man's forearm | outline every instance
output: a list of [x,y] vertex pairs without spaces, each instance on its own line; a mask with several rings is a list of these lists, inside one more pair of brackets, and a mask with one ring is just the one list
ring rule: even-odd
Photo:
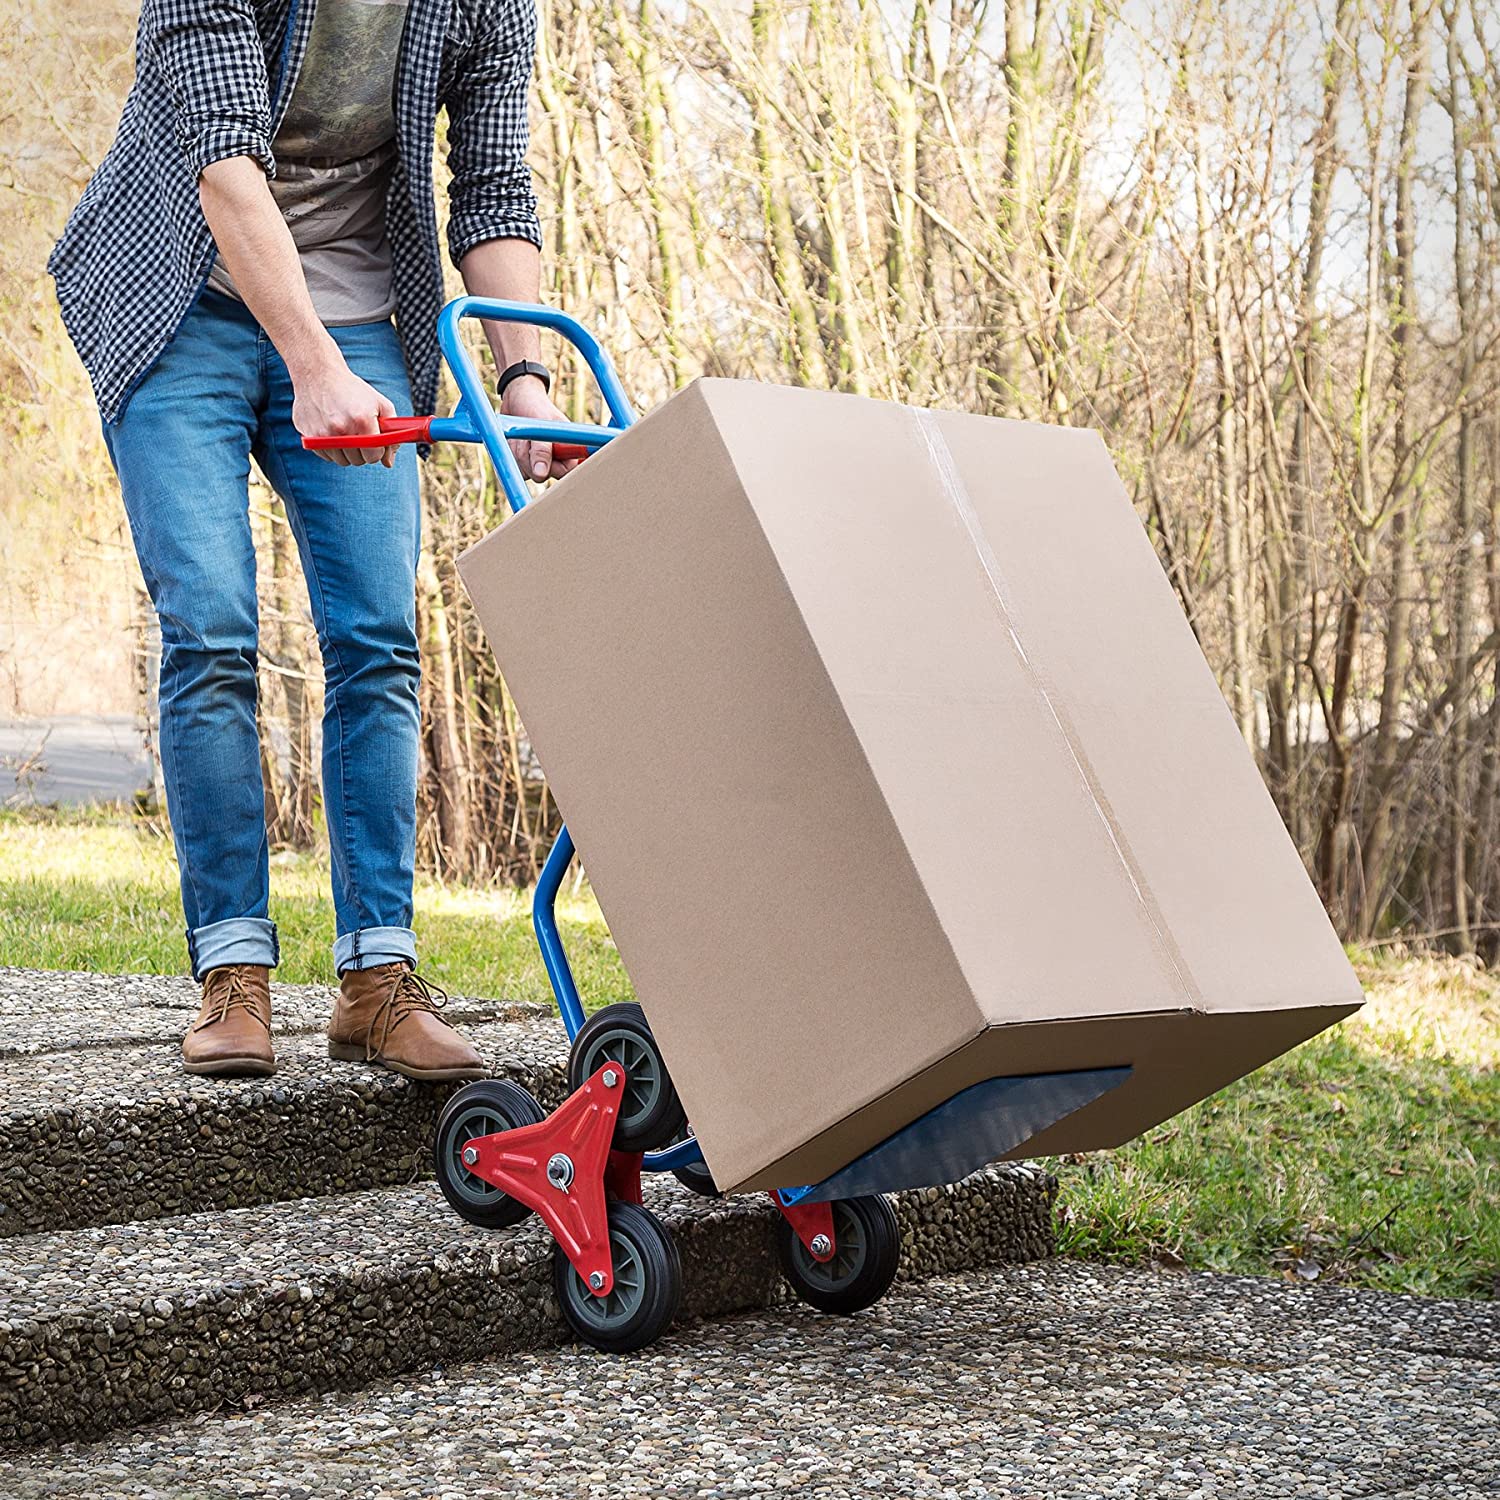
[[[518,239],[495,239],[478,243],[464,255],[459,270],[470,295],[535,303],[540,297],[541,260],[538,250],[529,241]],[[540,342],[535,326],[487,321],[484,326],[499,371],[522,360],[540,360]]]
[[[459,267],[468,291],[475,296],[536,303],[540,296],[540,253],[529,241],[510,238],[481,241],[465,254]],[[540,332],[534,325],[488,322],[483,325],[499,371],[523,360],[539,360]],[[513,381],[506,389],[501,409],[510,416],[551,423],[565,420],[539,379],[527,374]],[[510,444],[523,473],[536,480],[563,475],[577,465],[578,458],[555,458],[550,442],[517,440]]]
[[294,379],[342,360],[336,344],[315,313],[290,231],[272,195],[260,164],[248,157],[236,157],[209,164],[199,180],[200,199],[209,228],[238,293],[283,358]]
[[[321,323],[308,291],[295,244],[258,163],[249,157],[236,157],[209,164],[198,179],[204,215],[239,295],[282,357],[294,386],[293,425],[302,434],[352,435],[378,433],[381,417],[396,414],[391,401],[350,370],[335,340]],[[324,450],[322,456],[339,465],[392,464],[395,449]]]

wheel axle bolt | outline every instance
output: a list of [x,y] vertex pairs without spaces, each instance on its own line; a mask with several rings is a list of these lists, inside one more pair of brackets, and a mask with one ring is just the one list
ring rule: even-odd
[[574,1177],[574,1164],[565,1153],[556,1153],[549,1159],[546,1170],[549,1183],[555,1188],[566,1193]]
[[596,1270],[590,1274],[588,1279],[591,1289],[597,1292],[603,1289],[605,1282],[605,1277],[603,1273]]
[[478,1162],[479,1154],[476,1148],[472,1146],[467,1146],[463,1149],[462,1156],[463,1163],[467,1166],[473,1166]]
[[619,1080],[619,1074],[612,1068],[604,1071],[601,1081],[606,1088],[612,1089],[618,1086]]
[[832,1245],[828,1236],[820,1233],[813,1237],[810,1247],[812,1254],[817,1257],[827,1256],[832,1251]]

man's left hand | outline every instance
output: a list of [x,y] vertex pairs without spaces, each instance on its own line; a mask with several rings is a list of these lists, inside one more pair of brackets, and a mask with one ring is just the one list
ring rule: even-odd
[[[500,407],[504,415],[541,421],[563,423],[568,420],[549,397],[541,381],[533,376],[527,375],[514,380],[508,385]],[[560,477],[573,469],[582,460],[577,458],[559,459],[554,456],[552,443],[538,441],[513,441],[510,445],[524,476],[539,481],[551,477]]]

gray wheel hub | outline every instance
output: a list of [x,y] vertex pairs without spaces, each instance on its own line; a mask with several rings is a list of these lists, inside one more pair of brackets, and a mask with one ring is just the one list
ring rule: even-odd
[[816,1260],[798,1237],[794,1249],[800,1270],[810,1285],[827,1292],[833,1292],[849,1284],[863,1269],[869,1248],[863,1224],[856,1215],[835,1204],[833,1210],[835,1234],[834,1255],[827,1261]]
[[635,1127],[655,1108],[662,1091],[662,1073],[660,1060],[652,1049],[644,1045],[633,1031],[623,1029],[619,1031],[607,1031],[598,1036],[589,1050],[585,1070],[588,1077],[610,1061],[623,1065],[628,1081],[621,1100],[620,1117],[623,1126],[628,1130]]
[[502,1190],[470,1171],[465,1159],[467,1149],[473,1140],[512,1128],[511,1122],[498,1116],[494,1110],[484,1105],[475,1105],[458,1116],[450,1129],[448,1151],[453,1188],[464,1200],[479,1206],[486,1206],[502,1195]]
[[610,1239],[615,1282],[609,1293],[601,1298],[589,1290],[576,1270],[571,1270],[569,1282],[574,1306],[582,1321],[604,1334],[629,1320],[639,1311],[646,1294],[646,1275],[640,1254],[630,1240],[622,1234],[612,1231]]

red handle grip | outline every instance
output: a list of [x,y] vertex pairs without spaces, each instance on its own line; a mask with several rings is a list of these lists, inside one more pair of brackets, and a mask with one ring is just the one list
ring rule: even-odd
[[429,441],[430,417],[400,416],[379,418],[380,432],[372,434],[303,436],[302,446],[309,450],[382,448],[402,443]]
[[[302,437],[302,447],[312,451],[335,449],[377,449],[410,442],[431,442],[430,429],[433,418],[429,416],[380,417],[378,433],[347,435],[319,435]],[[554,458],[566,461],[575,459],[581,461],[589,456],[590,450],[581,444],[554,443],[553,448]]]

